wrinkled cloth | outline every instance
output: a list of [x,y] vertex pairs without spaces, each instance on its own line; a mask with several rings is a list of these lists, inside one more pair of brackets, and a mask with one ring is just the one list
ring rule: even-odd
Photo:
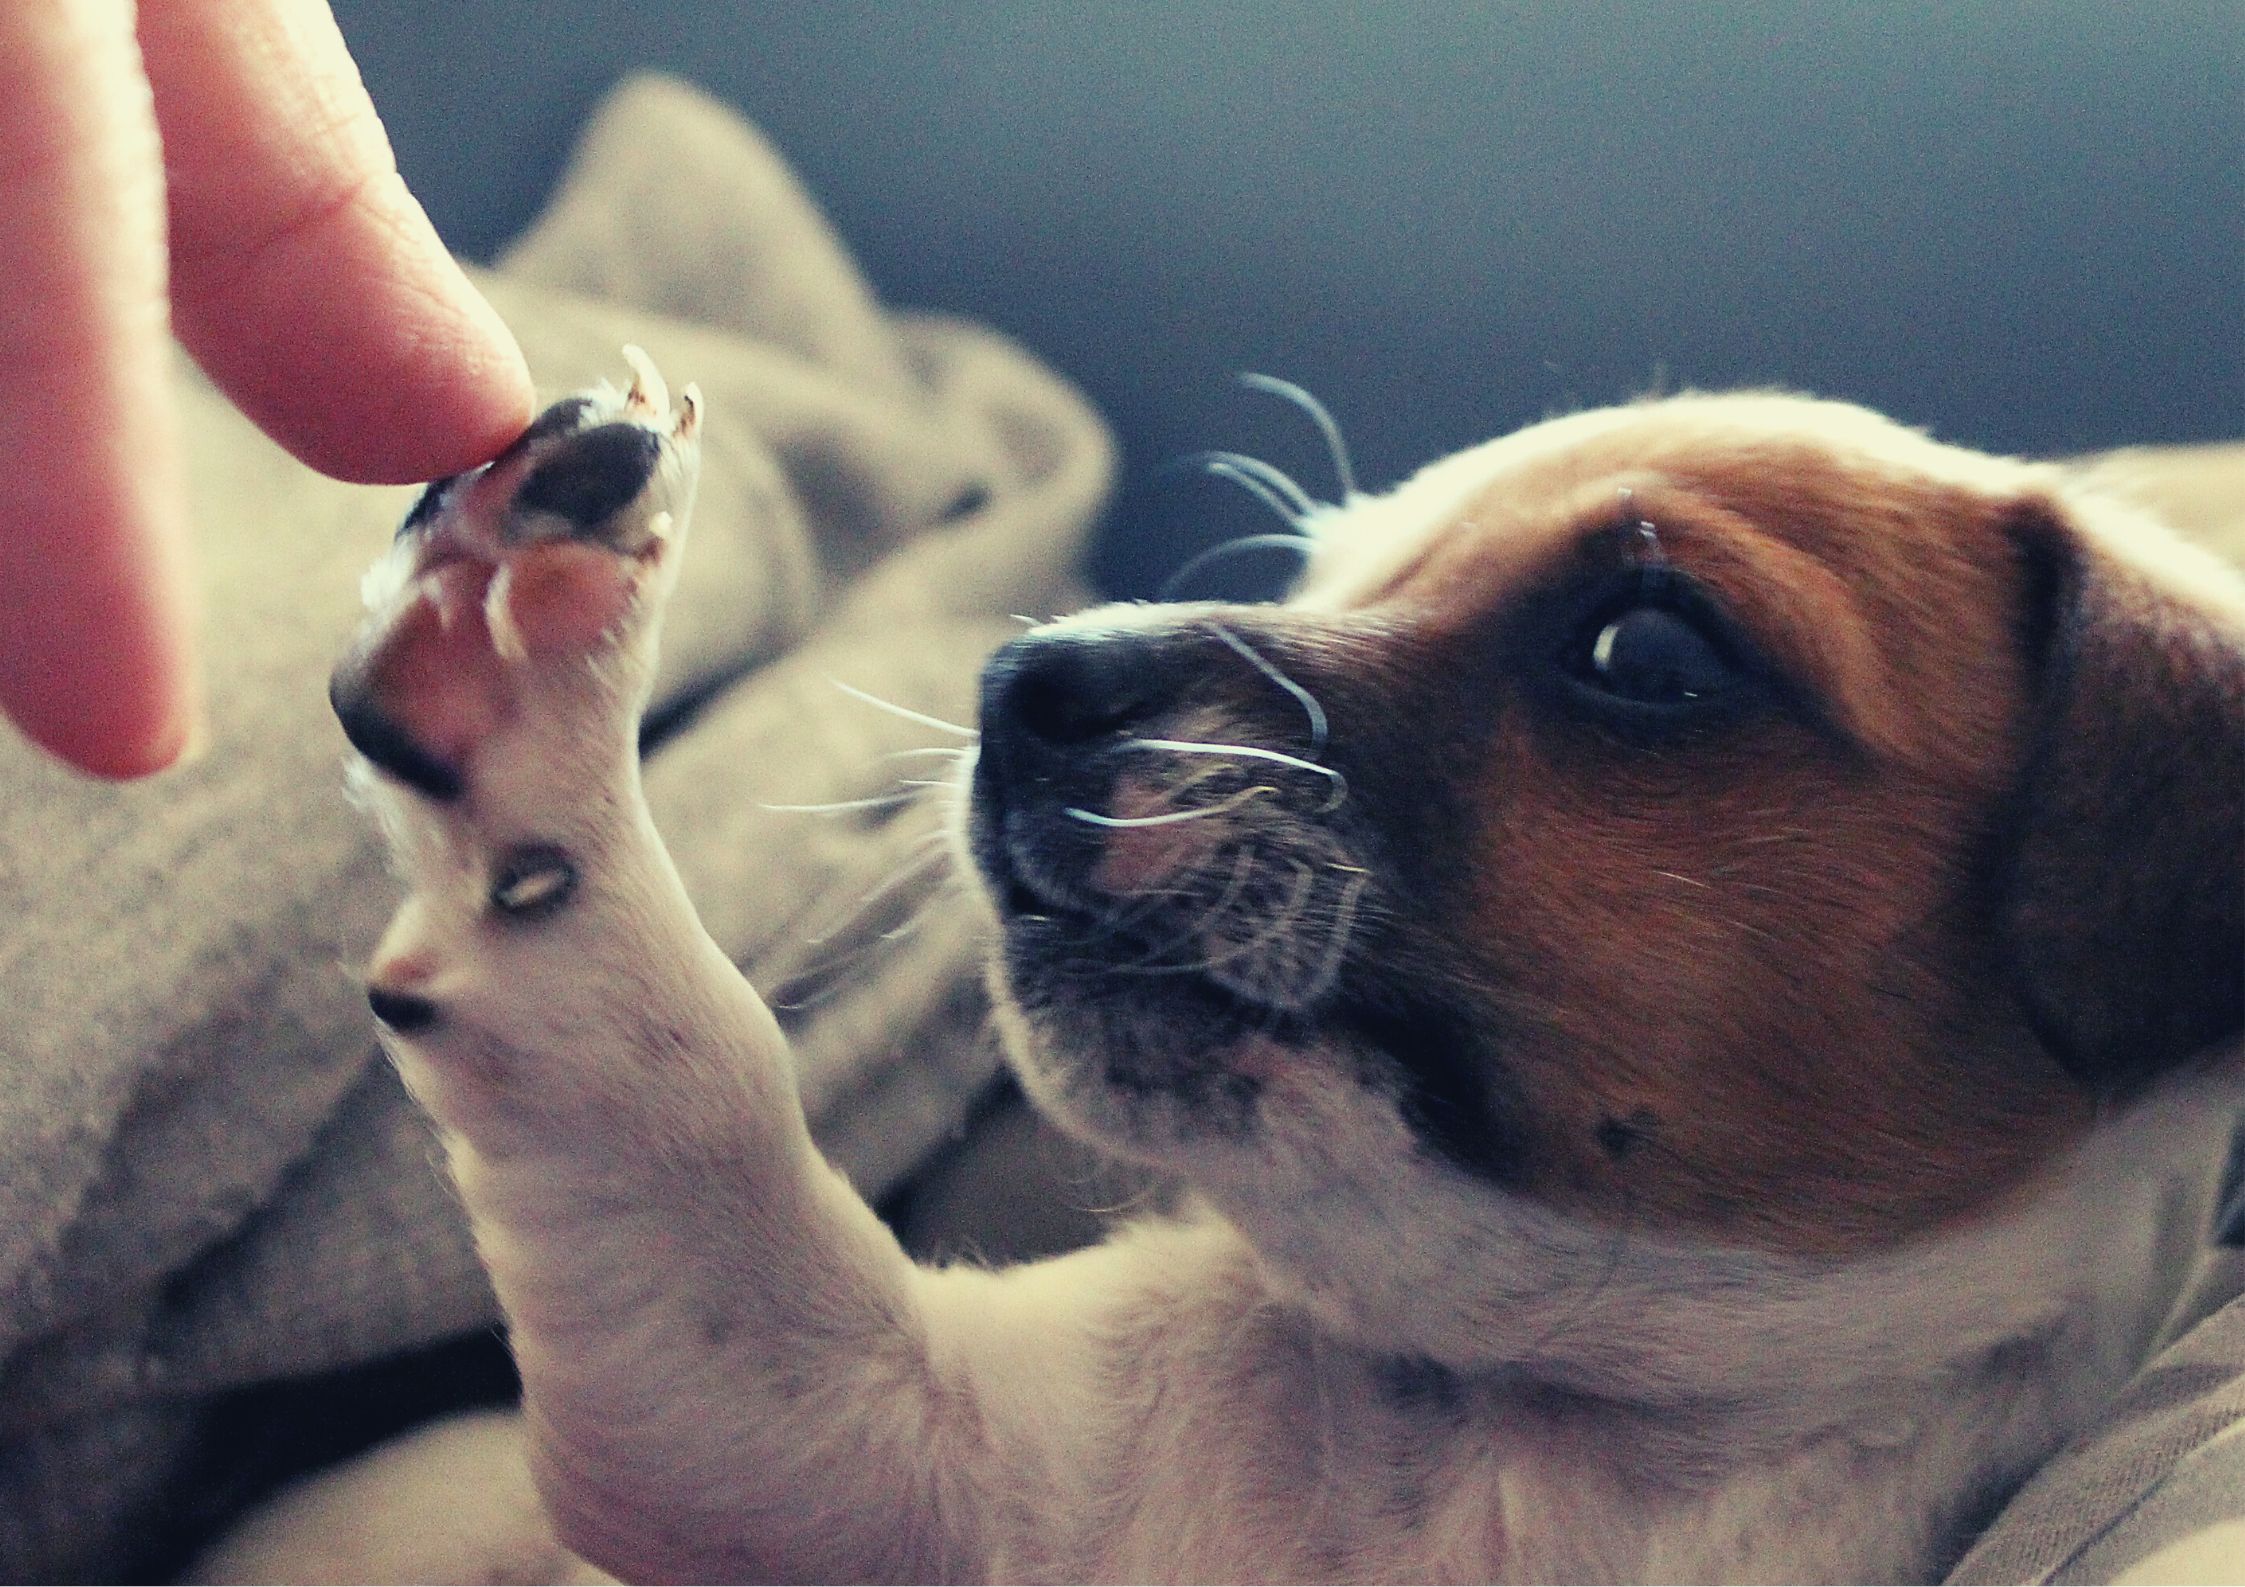
[[[2097,1425],[2041,1467],[1984,1533],[1948,1578],[1957,1583],[2092,1583],[2116,1581],[2165,1550],[2199,1539],[2245,1532],[2245,1298],[2245,1253],[2232,1250],[2209,1258],[2197,1301],[2212,1308],[2144,1366]],[[2245,1536],[2238,1537],[2227,1571],[2202,1580],[2245,1580]]]
[[[129,788],[83,782],[0,737],[0,1580],[102,1576],[122,1567],[199,1402],[228,1388],[366,1361],[496,1321],[497,1313],[425,1127],[380,1056],[356,974],[399,895],[368,826],[343,797],[344,744],[324,701],[325,674],[358,619],[358,586],[412,495],[320,480],[262,439],[183,363],[180,376],[206,605],[213,744],[195,767]],[[969,917],[933,846],[939,815],[925,797],[814,816],[767,806],[864,802],[941,775],[960,738],[857,700],[838,683],[954,723],[971,719],[979,660],[1018,625],[1081,602],[1071,579],[1113,468],[1105,431],[1074,392],[1010,343],[969,325],[884,311],[786,168],[737,116],[677,83],[640,77],[601,106],[548,210],[480,284],[516,331],[547,397],[624,373],[619,346],[644,345],[675,387],[698,381],[709,412],[695,532],[667,625],[646,783],[655,815],[709,929],[771,995],[794,1038],[806,1104],[829,1155],[876,1196],[950,1135],[993,1070]]]

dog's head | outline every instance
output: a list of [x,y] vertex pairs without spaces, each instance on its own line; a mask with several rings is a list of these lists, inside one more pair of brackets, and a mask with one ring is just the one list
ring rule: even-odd
[[2238,1038],[2245,983],[2245,602],[2237,581],[2107,507],[2069,499],[2056,472],[1940,446],[1857,408],[1762,395],[1679,398],[1559,419],[1443,461],[1387,497],[1356,501],[1318,521],[1312,566],[1283,605],[1111,608],[1029,633],[988,669],[969,838],[1003,931],[994,980],[1014,1056],[1032,1093],[1063,1122],[1114,1149],[1183,1171],[1307,1289],[1394,1343],[1439,1354],[1520,1352],[1505,1307],[1608,1280],[1626,1245],[1815,1263],[1855,1261],[2002,1209],[2120,1103]]

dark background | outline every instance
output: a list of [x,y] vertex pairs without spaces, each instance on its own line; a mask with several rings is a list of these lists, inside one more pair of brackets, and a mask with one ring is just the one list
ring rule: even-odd
[[1212,445],[1261,451],[1327,494],[1331,475],[1300,416],[1231,383],[1237,370],[1266,369],[1312,386],[1343,419],[1368,486],[1390,483],[1438,454],[1558,410],[1666,386],[1774,383],[1857,399],[1971,445],[2038,453],[2240,434],[2245,422],[2245,3],[1854,3],[1559,0],[1546,4],[988,0],[726,4],[705,0],[337,0],[336,8],[413,185],[456,250],[486,258],[534,214],[599,93],[633,65],[674,70],[745,109],[792,159],[891,302],[970,314],[1019,337],[1090,392],[1124,442],[1124,494],[1097,556],[1108,589],[1146,594],[1190,548],[1268,524],[1212,482],[1157,480],[1163,461]]

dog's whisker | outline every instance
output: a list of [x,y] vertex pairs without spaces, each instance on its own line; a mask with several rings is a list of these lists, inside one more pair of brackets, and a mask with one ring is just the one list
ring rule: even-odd
[[1336,785],[1345,786],[1343,775],[1333,768],[1284,752],[1257,746],[1146,737],[1134,737],[1124,741],[1123,747],[1151,749],[1183,754],[1220,755],[1260,760],[1312,773]]
[[1193,575],[1221,560],[1249,550],[1283,546],[1306,560],[1314,543],[1298,533],[1264,533],[1238,537],[1206,549],[1190,558],[1165,580],[1157,592],[1157,600],[1166,602],[1173,599]]
[[[1189,809],[1191,815],[1220,813],[1230,807],[1223,805],[1183,807],[1181,803],[1185,796],[1208,784],[1222,779],[1237,768],[1224,765],[1209,765],[1159,789],[1160,796],[1172,806],[1173,811]],[[1152,825],[1169,824],[1169,817],[1164,816],[1137,823]]]
[[[915,934],[952,892],[938,862],[943,858],[941,847],[929,845],[843,912],[835,926],[801,941],[812,952],[808,961],[782,974],[772,1006],[798,1013],[822,1005],[855,984],[853,972],[870,956]],[[920,896],[902,905],[903,915],[895,924],[875,931],[869,924],[888,899],[909,888],[923,888]],[[842,938],[856,927],[863,933]]]
[[1288,525],[1297,536],[1303,535],[1305,518],[1290,510],[1290,499],[1273,489],[1257,476],[1225,462],[1210,462],[1204,465],[1207,473],[1234,481],[1259,499]]
[[906,720],[966,739],[979,739],[979,733],[975,730],[881,698],[838,679],[828,678],[827,682],[840,691],[868,705]]
[[[1176,933],[1147,947],[1136,958],[1116,963],[1116,970],[1134,972],[1162,966],[1166,956],[1175,950],[1197,942],[1205,931],[1219,920],[1244,890],[1246,882],[1253,869],[1253,853],[1244,849],[1237,855],[1225,887],[1214,901],[1199,911],[1195,919]],[[1185,889],[1164,889],[1163,898],[1180,901],[1190,896]],[[1126,924],[1153,912],[1151,908],[1138,910]]]
[[[854,972],[873,954],[915,931],[941,896],[940,889],[930,888],[924,897],[910,904],[894,925],[844,937],[840,933],[804,942],[811,951],[802,961],[774,977],[779,992],[796,1006],[808,1006],[813,993],[857,979]],[[859,918],[872,914],[870,907]]]
[[1239,377],[1241,385],[1276,396],[1293,404],[1307,414],[1323,436],[1341,489],[1343,504],[1358,498],[1360,494],[1351,458],[1339,425],[1325,405],[1303,386],[1279,377],[1253,372],[1244,372]]
[[1340,898],[1333,911],[1334,918],[1325,926],[1327,941],[1311,986],[1319,988],[1330,987],[1339,974],[1341,962],[1346,953],[1361,899],[1370,882],[1368,874],[1359,872],[1343,885]]
[[1210,622],[1207,627],[1219,640],[1254,666],[1264,677],[1290,695],[1302,706],[1309,720],[1311,737],[1310,757],[1314,759],[1325,748],[1328,738],[1328,723],[1325,711],[1311,693],[1220,623]]
[[[1139,945],[1142,951],[1133,959],[1121,960],[1105,957],[1084,963],[1081,970],[1089,975],[1145,973],[1148,967],[1162,966],[1165,956],[1178,949],[1195,945],[1212,918],[1214,909],[1237,895],[1252,867],[1252,856],[1243,850],[1235,861],[1233,874],[1216,906],[1201,909],[1191,922],[1167,937]],[[1149,889],[1133,895],[1133,907],[1101,914],[1096,921],[1098,931],[1092,937],[1078,938],[1076,946],[1106,954],[1104,943],[1169,907],[1190,904],[1196,895],[1190,886]]]
[[781,803],[759,802],[757,808],[770,813],[832,815],[890,807],[909,803],[922,797],[921,790],[914,788],[907,788],[894,793],[857,799],[816,803]]
[[[1121,1199],[1084,1200],[1080,1204],[1080,1210],[1089,1215],[1107,1221],[1115,1220],[1136,1212],[1148,1206],[1157,1204],[1162,1189],[1157,1183],[1147,1183]],[[1087,1190],[1092,1183],[1090,1175],[1086,1173],[1077,1177],[1077,1187]]]
[[1224,917],[1244,893],[1248,883],[1256,868],[1256,855],[1253,849],[1241,848],[1224,887],[1200,914],[1189,935],[1196,935]]
[[[1116,937],[1172,906],[1189,905],[1197,895],[1190,885],[1141,890],[1132,895],[1131,907],[1105,912],[1097,917],[1098,941]],[[1199,928],[1200,920],[1175,935],[1149,945],[1140,959],[1155,958],[1191,940]]]
[[1133,894],[1128,906],[1093,912],[1088,924],[1092,928],[1088,933],[1074,935],[1073,946],[1095,948],[1147,917],[1159,913],[1164,907],[1190,896],[1183,888],[1159,888],[1142,890]]
[[1139,817],[1120,817],[1102,814],[1074,806],[1065,807],[1061,814],[1084,823],[1109,828],[1140,828],[1170,825],[1219,815],[1238,808],[1252,799],[1278,791],[1270,785],[1255,785],[1241,790],[1216,804]]
[[845,932],[877,904],[900,888],[924,877],[931,864],[943,858],[943,851],[939,845],[921,840],[915,844],[918,852],[908,854],[904,862],[863,895],[846,907],[834,925],[802,939],[809,947],[823,946]]
[[1252,492],[1276,514],[1298,530],[1303,521],[1317,513],[1322,507],[1307,491],[1282,470],[1264,460],[1234,451],[1212,450],[1192,454],[1172,466],[1174,471],[1198,470],[1230,480]]
[[1224,779],[1228,773],[1236,772],[1237,768],[1218,763],[1197,765],[1191,773],[1164,787],[1165,797],[1174,800],[1208,783]]
[[1316,882],[1316,869],[1303,861],[1288,860],[1296,874],[1291,894],[1276,916],[1243,942],[1226,945],[1222,952],[1210,954],[1198,967],[1204,969],[1218,967],[1258,953],[1272,942],[1291,932],[1301,919]]

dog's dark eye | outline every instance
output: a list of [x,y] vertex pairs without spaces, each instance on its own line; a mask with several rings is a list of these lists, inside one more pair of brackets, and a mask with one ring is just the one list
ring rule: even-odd
[[1681,709],[1713,699],[1739,683],[1742,671],[1722,643],[1693,618],[1664,605],[1640,603],[1587,624],[1573,668],[1581,682],[1634,705]]

